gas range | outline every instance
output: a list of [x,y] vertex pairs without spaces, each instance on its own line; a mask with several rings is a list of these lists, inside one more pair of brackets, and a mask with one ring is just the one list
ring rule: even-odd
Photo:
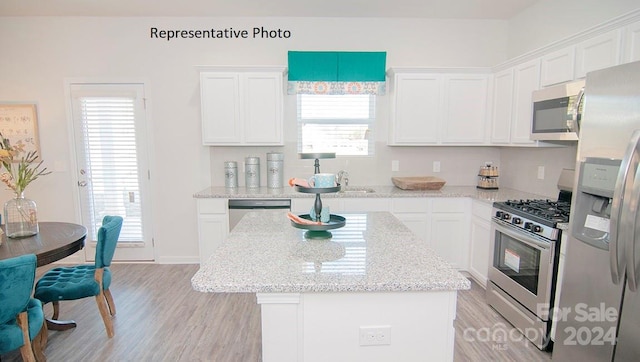
[[536,235],[552,241],[558,240],[559,234],[558,223],[567,223],[569,220],[570,202],[561,200],[557,201],[552,201],[548,199],[536,199],[532,200],[508,200],[504,202],[493,202],[493,219],[502,224],[507,224],[526,233]]

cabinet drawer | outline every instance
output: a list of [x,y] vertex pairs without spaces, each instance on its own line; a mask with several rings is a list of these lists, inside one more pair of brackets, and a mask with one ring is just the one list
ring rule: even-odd
[[197,203],[198,211],[199,214],[223,214],[227,213],[228,209],[227,204],[227,199],[199,199]]
[[464,198],[433,198],[432,201],[432,213],[450,213],[467,212],[468,199]]
[[427,213],[429,210],[429,204],[428,199],[424,198],[403,198],[401,199],[397,198],[392,200],[391,211],[394,213]]
[[488,203],[481,201],[473,201],[472,206],[472,215],[473,215],[485,220],[490,220],[492,215],[491,216],[492,210],[492,205]]

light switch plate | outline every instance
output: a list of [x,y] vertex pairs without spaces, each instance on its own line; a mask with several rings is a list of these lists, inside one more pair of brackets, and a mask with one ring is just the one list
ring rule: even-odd
[[396,172],[399,171],[399,161],[397,160],[392,160],[392,164],[391,169],[392,172]]
[[433,164],[433,172],[440,172],[440,161],[434,161]]

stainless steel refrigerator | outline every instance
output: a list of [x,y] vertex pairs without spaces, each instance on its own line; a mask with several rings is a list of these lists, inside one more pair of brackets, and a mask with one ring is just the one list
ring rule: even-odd
[[574,183],[566,258],[559,302],[552,314],[557,327],[552,357],[553,361],[640,361],[640,293],[637,288],[640,281],[640,223],[638,209],[640,198],[640,76],[640,61],[586,74],[585,97],[577,151],[576,176]]

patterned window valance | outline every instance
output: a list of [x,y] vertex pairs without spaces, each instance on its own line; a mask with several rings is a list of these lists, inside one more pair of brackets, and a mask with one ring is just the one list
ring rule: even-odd
[[288,94],[373,94],[380,95],[385,93],[386,52],[309,52],[289,51],[288,56]]

